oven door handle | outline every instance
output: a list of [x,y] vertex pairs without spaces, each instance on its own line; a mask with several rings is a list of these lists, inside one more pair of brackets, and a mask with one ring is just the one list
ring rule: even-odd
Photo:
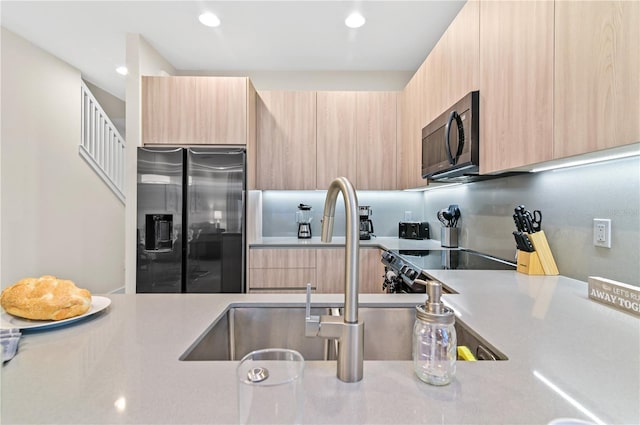
[[[459,114],[454,110],[450,114],[445,127],[445,151],[450,165],[455,165],[457,162],[463,151],[464,145],[464,129],[463,125],[462,120]],[[451,151],[450,135],[451,125],[455,118],[458,129],[458,146],[455,158]]]

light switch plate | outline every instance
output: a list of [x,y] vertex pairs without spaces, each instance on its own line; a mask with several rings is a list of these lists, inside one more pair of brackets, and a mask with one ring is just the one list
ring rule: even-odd
[[599,219],[595,218],[593,221],[593,242],[594,246],[604,247],[611,248],[611,219]]

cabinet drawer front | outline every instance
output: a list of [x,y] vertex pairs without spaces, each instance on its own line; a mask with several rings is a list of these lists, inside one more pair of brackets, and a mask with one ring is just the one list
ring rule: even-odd
[[316,257],[314,249],[250,249],[249,258],[249,267],[259,269],[275,269],[298,268],[316,268]]
[[297,290],[306,289],[307,283],[312,283],[312,289],[315,289],[315,268],[282,269],[272,268],[270,269],[250,269],[250,278],[249,287],[251,290],[260,288],[279,289],[295,289]]

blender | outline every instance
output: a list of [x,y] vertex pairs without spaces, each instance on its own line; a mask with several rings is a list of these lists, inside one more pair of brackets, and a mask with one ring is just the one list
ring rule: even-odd
[[312,215],[311,210],[311,205],[299,204],[298,209],[296,213],[296,223],[298,223],[298,227],[297,236],[300,239],[309,239],[312,237],[311,228]]

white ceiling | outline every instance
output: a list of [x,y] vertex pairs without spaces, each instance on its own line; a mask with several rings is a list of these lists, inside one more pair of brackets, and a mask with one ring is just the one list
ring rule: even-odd
[[[85,79],[123,99],[125,92],[125,78],[115,72],[115,67],[126,64],[126,33],[139,33],[178,70],[202,71],[416,71],[466,0],[381,1],[377,0],[343,1],[107,1],[12,1],[2,0],[0,4],[0,18],[2,26],[67,62],[81,71]],[[345,17],[354,10],[360,11],[368,22],[356,31],[343,25]],[[218,15],[222,22],[218,28],[209,28],[199,24],[198,15],[205,10]]]

